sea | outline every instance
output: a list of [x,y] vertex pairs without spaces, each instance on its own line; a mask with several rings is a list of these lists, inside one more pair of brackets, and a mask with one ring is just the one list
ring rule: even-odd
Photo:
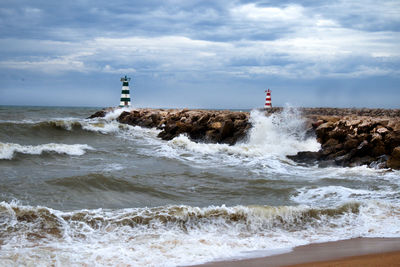
[[16,107],[0,106],[0,266],[187,266],[214,261],[258,257],[287,252],[299,245],[364,237],[400,237],[400,172],[387,169],[375,169],[364,166],[350,168],[306,166],[293,162],[285,156],[302,151],[318,151],[321,145],[306,132],[305,119],[296,108],[287,107],[282,112],[266,117],[261,111],[250,110],[251,128],[245,138],[233,146],[192,141],[185,134],[166,142],[157,137],[160,130],[120,124],[116,119],[120,113],[131,109],[117,109],[108,113],[104,118],[85,119],[100,108],[58,107]]

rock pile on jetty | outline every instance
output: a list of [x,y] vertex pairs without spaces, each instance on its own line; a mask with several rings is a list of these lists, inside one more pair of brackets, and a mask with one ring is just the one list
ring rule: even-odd
[[355,166],[366,165],[377,168],[387,168],[385,167],[400,169],[400,117],[382,117],[360,116],[317,116],[313,115],[314,120],[312,124],[314,130],[318,141],[321,145],[321,150],[317,152],[300,152],[296,155],[287,157],[298,162],[309,163],[318,163],[320,167],[337,165],[340,166]]
[[[400,169],[400,110],[374,109],[350,109],[328,108],[300,108],[300,112],[308,119],[309,131],[314,134],[321,145],[321,150],[317,152],[304,151],[294,155],[288,155],[288,158],[300,163],[309,164],[317,164],[321,167],[332,166],[353,166],[366,165],[376,168],[387,168]],[[175,109],[136,109],[129,112],[122,112],[117,119],[120,123],[160,129],[159,137],[165,140],[170,140],[183,133],[193,140],[204,142],[234,144],[245,137],[251,126],[249,112]],[[88,118],[104,117],[110,109],[97,112]],[[281,112],[283,108],[273,108],[265,111],[266,116],[276,112]]]
[[185,109],[181,110],[171,109],[173,110],[155,109],[141,109],[130,112],[123,112],[118,119],[119,123],[124,123],[146,127],[155,127],[162,130],[158,136],[165,140],[170,140],[182,134],[187,134],[192,140],[199,140],[208,142],[234,144],[240,139],[244,137],[251,125],[248,121],[249,117],[248,113],[241,112],[221,111],[197,110],[191,110]]
[[[245,137],[248,130],[251,126],[249,122],[249,112],[222,111],[177,109],[137,109],[130,112],[122,112],[117,119],[120,123],[124,123],[135,126],[140,126],[150,128],[156,128],[161,130],[158,136],[164,140],[170,140],[184,133],[193,140],[215,143],[226,143],[232,145],[241,139]],[[101,110],[88,118],[104,117],[108,110]]]

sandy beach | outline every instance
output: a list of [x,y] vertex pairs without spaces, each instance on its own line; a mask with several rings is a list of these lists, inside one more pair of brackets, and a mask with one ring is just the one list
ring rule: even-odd
[[239,260],[215,262],[199,265],[203,267],[225,267],[229,266],[236,267],[247,266],[251,267],[293,266],[400,266],[400,238],[358,238],[348,240],[314,244],[296,247],[292,252],[260,258]]

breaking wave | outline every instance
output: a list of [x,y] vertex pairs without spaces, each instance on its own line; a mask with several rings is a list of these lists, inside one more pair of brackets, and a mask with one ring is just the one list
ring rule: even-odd
[[104,134],[115,133],[120,131],[129,129],[130,125],[119,124],[116,120],[121,113],[125,111],[131,110],[126,108],[121,108],[108,112],[104,118],[87,119],[69,118],[58,118],[42,121],[22,120],[24,121],[0,121],[0,131],[10,132],[10,134],[17,134],[17,132],[21,132],[25,134],[36,133],[41,131],[45,133],[53,133],[53,131],[64,130],[72,132],[81,131],[98,132]]
[[4,143],[0,142],[0,159],[9,159],[7,160],[13,159],[16,153],[35,155],[40,155],[43,153],[49,153],[51,152],[59,154],[64,154],[78,156],[85,154],[86,150],[93,150],[93,148],[85,144],[72,144],[74,145],[52,143],[33,146],[34,145],[23,145],[12,143]]
[[159,155],[168,158],[173,158],[180,161],[196,162],[196,166],[245,166],[253,172],[269,170],[270,172],[283,173],[287,173],[291,171],[291,165],[298,165],[287,159],[286,155],[293,155],[300,151],[318,151],[320,146],[315,137],[307,135],[307,129],[305,120],[297,109],[291,108],[287,108],[282,113],[278,113],[267,116],[262,112],[257,110],[253,110],[250,115],[250,120],[252,127],[247,134],[246,138],[234,145],[205,143],[194,141],[185,135],[181,135],[155,148]]
[[3,246],[0,258],[3,263],[32,262],[39,265],[48,263],[49,258],[56,265],[131,264],[141,266],[166,266],[187,265],[214,260],[224,254],[226,258],[239,256],[246,252],[258,250],[285,249],[314,242],[330,241],[355,237],[391,236],[400,236],[400,228],[397,222],[400,218],[400,208],[381,203],[349,203],[333,208],[319,209],[305,206],[295,207],[283,206],[279,207],[263,206],[213,206],[201,208],[181,205],[149,208],[138,208],[115,210],[84,210],[65,212],[44,207],[23,206],[16,203],[1,202],[0,207],[0,234]]
[[217,153],[222,152],[230,154],[239,154],[247,156],[261,156],[270,155],[285,156],[291,154],[295,154],[300,151],[316,151],[320,148],[320,144],[316,141],[315,137],[307,137],[306,133],[305,122],[298,110],[293,108],[287,108],[281,113],[273,114],[270,116],[265,116],[262,111],[253,110],[250,115],[250,121],[252,126],[245,141],[239,143],[233,146],[222,144],[208,144],[193,142],[187,136],[182,135],[170,141],[171,146],[185,148],[192,151],[204,154],[209,153]]
[[393,191],[393,189],[389,188],[378,190],[354,189],[341,186],[334,186],[329,186],[314,188],[304,187],[297,190],[298,192],[295,196],[291,197],[292,200],[300,204],[312,204],[322,206],[322,205],[327,206],[333,205],[339,203],[345,203],[351,201],[358,201],[372,199],[378,199],[393,200],[396,202],[400,197],[400,192]]

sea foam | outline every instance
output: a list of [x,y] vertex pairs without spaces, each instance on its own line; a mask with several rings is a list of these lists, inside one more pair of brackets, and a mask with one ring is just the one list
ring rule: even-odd
[[306,137],[305,120],[297,110],[293,108],[287,108],[282,113],[274,114],[270,116],[265,116],[262,111],[253,110],[250,115],[251,128],[246,139],[233,146],[222,144],[210,144],[195,142],[190,140],[186,136],[182,135],[169,142],[173,146],[181,148],[185,148],[194,152],[205,154],[210,153],[217,153],[240,154],[246,156],[262,156],[271,155],[284,156],[294,154],[300,151],[316,151],[321,147],[314,137]]
[[298,172],[298,167],[292,168],[296,164],[291,161],[285,156],[295,154],[300,151],[318,151],[320,146],[315,137],[307,135],[305,120],[297,109],[291,108],[287,108],[282,113],[278,113],[267,116],[262,112],[257,110],[253,110],[250,115],[250,121],[252,125],[245,138],[234,145],[222,144],[205,143],[200,140],[191,140],[187,135],[181,135],[170,141],[161,143],[153,149],[149,154],[154,155],[154,149],[158,156],[175,159],[179,161],[195,163],[195,166],[200,168],[203,166],[207,168],[211,167],[226,166],[233,167],[242,166],[248,169],[252,172],[260,172],[279,173]]
[[64,154],[78,156],[85,154],[86,150],[93,150],[93,148],[88,145],[84,144],[75,144],[71,145],[67,144],[61,144],[53,143],[37,145],[36,146],[32,145],[23,145],[12,143],[4,143],[0,142],[0,159],[12,159],[16,153],[35,155],[39,155],[45,152],[52,152],[60,154]]
[[197,264],[218,259],[242,257],[250,252],[264,250],[266,255],[278,249],[287,250],[295,246],[313,243],[360,237],[400,237],[399,218],[399,207],[379,202],[350,203],[335,207],[318,209],[305,206],[292,207],[288,206],[273,207],[269,206],[222,206],[194,207],[182,205],[147,208],[137,208],[113,210],[81,210],[66,212],[43,207],[24,206],[19,204],[2,202],[0,206],[0,213],[3,219],[0,223],[1,230],[7,229],[8,233],[2,247],[0,262],[6,263],[16,259],[23,263],[31,262],[37,265],[46,265],[51,258],[55,265],[103,265],[170,266]]

